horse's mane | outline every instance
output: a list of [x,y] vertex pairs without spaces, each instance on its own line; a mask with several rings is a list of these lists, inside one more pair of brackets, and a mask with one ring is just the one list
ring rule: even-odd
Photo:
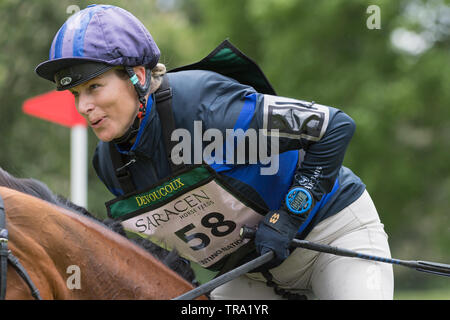
[[0,167],[0,186],[2,186],[22,192],[39,198],[47,201],[56,205],[58,202],[57,196],[42,182],[31,178],[16,178]]
[[194,273],[190,266],[188,261],[180,257],[175,250],[170,252],[156,245],[150,241],[144,238],[135,239],[133,238],[128,238],[126,233],[120,222],[112,219],[107,219],[101,220],[82,207],[77,205],[61,195],[54,194],[46,184],[38,180],[31,178],[16,178],[0,167],[0,185],[24,193],[28,194],[79,214],[81,214],[102,224],[117,233],[136,243],[184,278],[197,286]]

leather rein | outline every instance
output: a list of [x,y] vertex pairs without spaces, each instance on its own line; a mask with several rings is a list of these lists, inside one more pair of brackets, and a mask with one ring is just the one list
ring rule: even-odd
[[6,227],[6,217],[5,213],[4,204],[2,197],[0,195],[0,300],[4,300],[6,296],[7,278],[7,267],[9,262],[23,279],[26,283],[30,289],[31,294],[34,298],[38,300],[42,300],[38,290],[33,283],[25,269],[21,264],[18,259],[14,256],[8,248],[8,231]]

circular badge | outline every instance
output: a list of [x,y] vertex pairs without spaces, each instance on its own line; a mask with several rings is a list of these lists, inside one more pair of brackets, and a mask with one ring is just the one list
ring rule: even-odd
[[72,78],[68,76],[65,77],[60,80],[60,84],[63,86],[65,86],[71,83],[72,82]]
[[286,198],[286,204],[288,209],[293,213],[299,215],[309,211],[312,205],[312,198],[310,192],[304,188],[300,187],[296,187],[288,191]]

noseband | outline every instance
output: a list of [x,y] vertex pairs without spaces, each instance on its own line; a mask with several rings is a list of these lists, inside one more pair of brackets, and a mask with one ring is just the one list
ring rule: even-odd
[[42,300],[38,290],[33,283],[30,278],[26,271],[19,261],[11,252],[8,248],[8,231],[6,228],[6,219],[4,207],[4,203],[2,198],[0,195],[0,300],[4,300],[6,295],[7,279],[7,268],[8,262],[13,266],[18,273],[24,280],[30,288],[31,294],[34,298],[38,300]]

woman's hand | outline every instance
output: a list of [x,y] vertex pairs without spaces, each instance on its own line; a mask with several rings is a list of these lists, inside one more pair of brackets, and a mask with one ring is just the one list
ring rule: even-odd
[[300,219],[282,209],[279,210],[269,211],[264,218],[259,224],[255,237],[255,244],[257,252],[261,255],[271,250],[275,252],[275,258],[263,267],[270,269],[279,265],[290,255],[289,247],[303,221]]

